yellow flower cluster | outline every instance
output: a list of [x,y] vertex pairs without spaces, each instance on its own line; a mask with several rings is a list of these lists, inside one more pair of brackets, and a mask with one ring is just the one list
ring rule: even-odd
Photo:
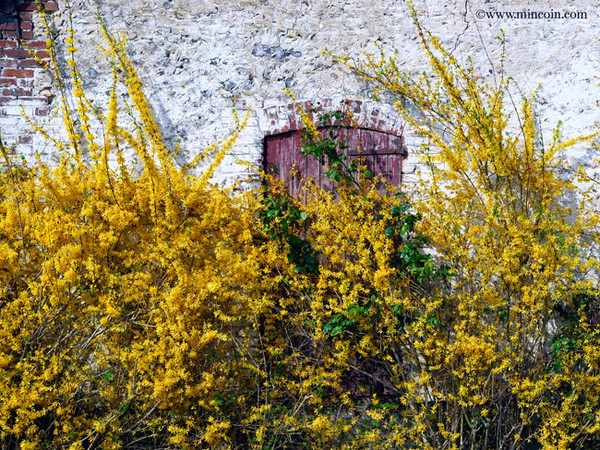
[[[423,313],[405,328],[406,340],[396,351],[415,366],[411,371],[398,370],[398,387],[403,393],[405,436],[427,448],[504,448],[515,442],[553,448],[573,448],[577,445],[597,445],[600,420],[598,352],[591,350],[599,344],[600,323],[595,312],[600,305],[598,294],[598,216],[593,210],[590,190],[580,187],[591,180],[570,168],[559,154],[564,148],[588,141],[596,134],[562,143],[557,129],[551,144],[545,147],[539,137],[531,99],[524,99],[520,110],[512,111],[504,105],[514,87],[501,69],[495,87],[480,84],[470,69],[464,69],[420,23],[413,8],[413,18],[432,72],[419,77],[402,70],[398,55],[391,57],[367,55],[361,62],[341,57],[341,62],[376,85],[378,90],[401,99],[396,106],[408,123],[424,138],[422,176],[410,197],[421,217],[416,230],[428,240],[438,263],[448,265],[448,278],[411,307]],[[519,115],[520,133],[510,133],[508,114]],[[574,174],[567,179],[561,173]]]

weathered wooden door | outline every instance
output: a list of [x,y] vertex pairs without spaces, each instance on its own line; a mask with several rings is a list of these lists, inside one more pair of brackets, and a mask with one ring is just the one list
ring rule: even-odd
[[[287,185],[290,195],[301,196],[302,179],[313,178],[316,183],[325,188],[331,188],[331,183],[324,175],[325,169],[313,156],[304,156],[300,150],[300,134],[296,130],[266,137],[264,142],[265,152],[265,173],[275,175]],[[401,137],[369,129],[353,128],[348,127],[338,130],[338,134],[348,147],[345,151],[348,158],[363,158],[366,165],[373,175],[382,175],[391,185],[397,185],[402,182],[402,160],[407,156]]]

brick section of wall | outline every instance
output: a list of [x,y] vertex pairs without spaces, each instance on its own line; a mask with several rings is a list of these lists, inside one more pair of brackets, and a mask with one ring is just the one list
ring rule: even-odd
[[[0,133],[5,144],[10,148],[26,153],[31,153],[33,149],[33,139],[30,131],[24,123],[21,116],[23,109],[30,117],[45,116],[49,114],[48,98],[35,90],[36,78],[42,75],[43,69],[30,52],[34,52],[37,57],[45,61],[48,57],[45,40],[40,37],[40,33],[34,33],[34,16],[37,12],[38,7],[35,1],[29,0],[17,0],[0,9]],[[55,1],[43,1],[43,7],[48,12],[56,11],[59,7]]]

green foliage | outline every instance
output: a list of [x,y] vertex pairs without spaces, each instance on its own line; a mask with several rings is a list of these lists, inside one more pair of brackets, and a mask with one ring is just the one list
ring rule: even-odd
[[301,237],[302,224],[307,218],[307,213],[301,210],[299,204],[287,195],[274,189],[266,189],[263,198],[263,207],[259,212],[259,217],[261,221],[263,230],[272,239],[279,243],[281,249],[287,245],[288,253],[288,261],[295,266],[296,273],[304,272],[313,273],[318,272],[318,255],[307,240]]
[[351,117],[342,110],[327,112],[313,110],[312,113],[317,114],[317,122],[305,128],[301,136],[301,152],[306,156],[314,157],[326,170],[323,174],[335,183],[355,183],[358,174],[367,179],[372,177],[372,173],[353,159],[349,159],[345,152],[348,147],[347,143],[339,136],[339,132],[346,126],[351,123]]

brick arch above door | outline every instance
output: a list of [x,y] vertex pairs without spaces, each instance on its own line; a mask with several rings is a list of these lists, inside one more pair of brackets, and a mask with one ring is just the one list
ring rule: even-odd
[[[353,122],[357,127],[376,131],[401,137],[404,133],[405,124],[391,106],[372,101],[331,99],[301,101],[299,103],[312,119],[312,110],[323,111],[331,111],[344,109],[351,113]],[[293,103],[286,103],[266,107],[258,110],[258,125],[263,135],[268,136],[298,130],[304,127]]]

